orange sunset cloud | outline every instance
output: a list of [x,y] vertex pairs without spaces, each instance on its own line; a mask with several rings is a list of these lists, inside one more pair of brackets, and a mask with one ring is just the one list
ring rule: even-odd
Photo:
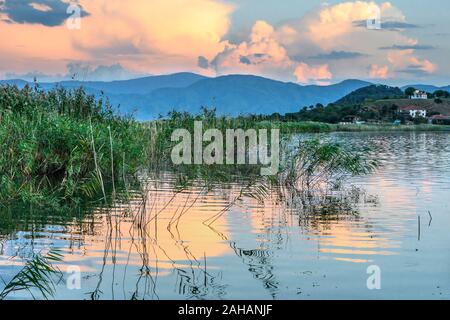
[[[45,23],[45,15],[55,14],[56,9],[46,2],[30,0],[28,9],[32,9],[43,17],[43,23],[22,21],[7,11],[3,0],[3,8],[0,0],[0,31],[3,39],[0,49],[0,78],[9,73],[19,74],[34,72],[57,75],[67,75],[69,64],[82,63],[91,67],[119,65],[133,74],[151,74],[190,71],[212,76],[233,73],[247,73],[303,83],[313,83],[326,84],[333,80],[353,77],[386,79],[418,72],[431,75],[438,71],[436,63],[430,58],[420,56],[414,46],[420,46],[419,40],[406,35],[403,29],[408,27],[406,16],[390,2],[348,1],[332,5],[323,5],[307,12],[295,19],[275,24],[262,19],[251,22],[252,27],[249,33],[241,33],[239,40],[232,36],[233,14],[240,10],[240,4],[215,0],[131,0],[126,2],[117,0],[80,0],[79,4],[85,14],[81,17],[80,29],[69,29],[64,20],[71,16],[61,11],[60,23]],[[373,18],[378,12],[382,21],[382,30],[367,30],[365,21]]]

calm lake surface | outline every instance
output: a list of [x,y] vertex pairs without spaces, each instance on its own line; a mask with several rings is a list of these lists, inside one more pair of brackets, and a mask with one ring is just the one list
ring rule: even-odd
[[[325,137],[356,145],[373,144],[378,150],[373,154],[382,164],[375,173],[351,180],[353,184],[365,190],[354,203],[354,213],[337,210],[326,215],[306,216],[294,208],[290,208],[275,193],[267,195],[264,204],[249,196],[236,200],[241,189],[241,184],[220,185],[209,191],[197,186],[178,192],[170,175],[149,184],[147,206],[142,209],[138,200],[107,213],[99,208],[91,213],[68,219],[44,217],[38,213],[10,212],[0,214],[0,276],[7,282],[21,269],[24,260],[34,253],[57,247],[63,255],[63,261],[58,266],[63,272],[72,265],[81,269],[81,290],[68,290],[66,284],[67,274],[57,286],[55,299],[365,299],[450,299],[450,133],[334,133]],[[368,290],[369,266],[378,266],[381,271],[381,290]],[[22,216],[19,229],[8,226],[7,216]],[[9,298],[14,299],[30,299],[23,291]],[[209,219],[215,221],[210,227],[205,221]]]

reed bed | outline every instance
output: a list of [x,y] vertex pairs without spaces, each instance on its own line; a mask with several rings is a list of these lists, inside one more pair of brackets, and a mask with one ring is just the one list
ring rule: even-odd
[[113,183],[123,181],[122,176],[136,174],[140,167],[147,164],[148,159],[147,155],[150,131],[141,124],[129,117],[116,116],[107,101],[87,95],[82,88],[73,91],[57,88],[48,92],[40,90],[38,86],[32,87],[27,86],[22,89],[12,86],[0,87],[0,173],[0,204],[5,205],[17,201],[21,201],[43,206],[58,206],[62,203],[78,202],[85,198],[95,198],[99,193],[103,199],[106,195],[105,189],[110,188]]

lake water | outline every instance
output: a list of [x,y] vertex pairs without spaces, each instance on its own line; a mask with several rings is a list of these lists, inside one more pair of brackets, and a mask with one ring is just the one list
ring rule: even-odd
[[[217,186],[210,191],[196,185],[178,193],[171,175],[149,183],[147,204],[143,209],[138,200],[107,213],[100,209],[86,215],[65,219],[33,213],[13,212],[1,213],[0,276],[7,282],[21,269],[24,260],[34,252],[56,248],[63,254],[63,261],[58,266],[63,272],[73,265],[81,270],[81,290],[69,290],[66,285],[67,274],[57,285],[55,299],[374,299],[450,299],[450,133],[334,133],[325,137],[356,145],[372,144],[378,148],[375,156],[382,164],[375,173],[351,180],[353,184],[364,188],[364,192],[354,204],[352,213],[337,210],[326,215],[306,216],[299,210],[288,206],[274,192],[265,196],[264,204],[247,195],[237,200],[241,187],[240,183]],[[380,273],[381,290],[368,290],[368,269],[374,266]],[[13,232],[9,231],[5,215],[23,217]],[[31,298],[24,292],[15,294],[11,299]]]

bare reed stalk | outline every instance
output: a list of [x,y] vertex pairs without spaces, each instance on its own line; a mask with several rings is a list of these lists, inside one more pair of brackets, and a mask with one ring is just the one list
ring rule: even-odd
[[110,142],[110,146],[111,164],[111,171],[112,183],[113,193],[113,197],[114,199],[116,194],[115,183],[114,166],[114,162],[113,145],[113,141],[112,137],[111,128],[109,125],[108,127]]
[[127,183],[126,179],[126,175],[125,171],[126,173],[125,156],[125,151],[123,154],[123,162],[122,177],[125,189],[127,196],[128,198],[129,196],[129,192]]

